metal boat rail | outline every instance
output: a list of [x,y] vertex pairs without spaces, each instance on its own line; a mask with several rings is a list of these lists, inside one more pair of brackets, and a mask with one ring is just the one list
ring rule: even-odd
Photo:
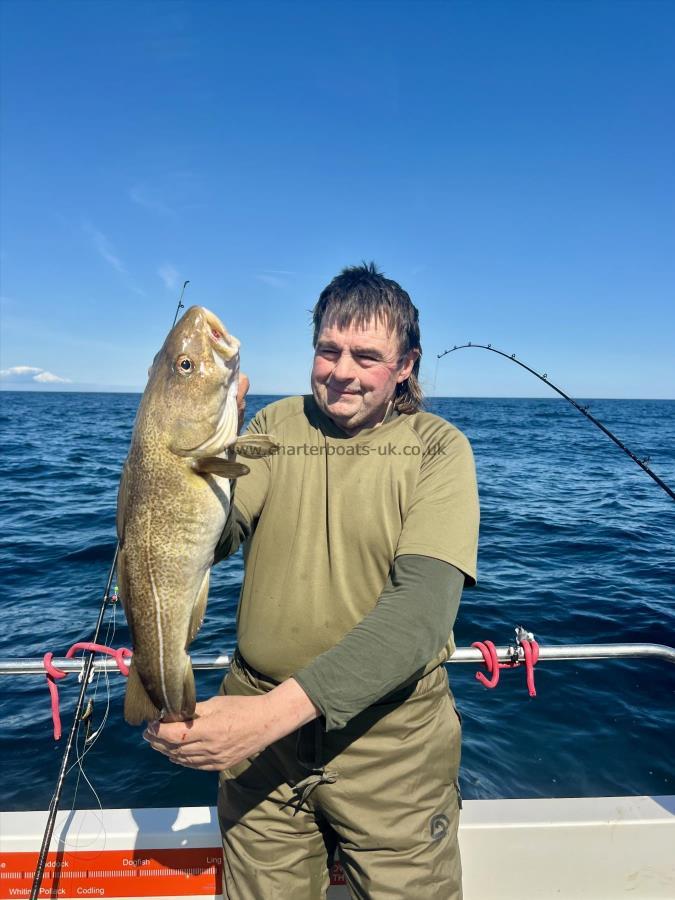
[[[539,661],[556,661],[647,658],[658,659],[675,664],[675,648],[667,645],[648,643],[615,643],[611,644],[568,644],[539,646]],[[0,675],[46,675],[42,657],[27,657],[29,658],[0,659]],[[232,658],[225,653],[213,656],[197,654],[192,657],[192,665],[194,670],[228,669]],[[479,649],[472,647],[459,647],[447,662],[451,664],[461,663],[479,665],[483,662],[483,655]],[[498,661],[506,663],[524,662],[524,650],[518,645],[496,647]],[[85,664],[82,658],[61,658],[53,657],[52,664],[61,671],[71,673],[81,673]],[[93,662],[93,671],[118,672],[117,662],[111,657],[98,657]]]

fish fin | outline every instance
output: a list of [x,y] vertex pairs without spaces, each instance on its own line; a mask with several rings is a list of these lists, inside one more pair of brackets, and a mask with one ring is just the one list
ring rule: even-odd
[[183,705],[181,711],[181,716],[186,720],[195,718],[196,694],[196,689],[193,669],[191,663],[189,656],[188,658],[185,671],[183,686]]
[[275,439],[268,435],[264,434],[244,434],[237,439],[233,445],[237,454],[246,458],[255,459],[277,453],[280,447],[279,443]]
[[203,475],[212,474],[230,478],[237,478],[248,474],[250,470],[246,465],[216,457],[205,457],[197,460],[194,465],[195,472]]
[[197,595],[192,611],[188,631],[188,636],[186,644],[186,651],[194,639],[200,628],[204,618],[207,604],[210,575],[210,569],[205,575]]
[[129,725],[139,725],[146,721],[158,720],[160,716],[160,710],[154,705],[142,684],[140,676],[132,660],[129,673],[124,705],[124,717]]
[[130,599],[128,581],[126,575],[126,554],[124,549],[120,549],[118,554],[116,566],[117,584],[119,591],[119,595],[125,614],[130,634],[132,647],[134,643],[134,633]]
[[118,490],[116,520],[116,527],[118,539],[121,541],[123,537],[126,507],[127,503],[128,485],[127,462],[123,467]]
[[178,714],[163,713],[160,722],[165,723],[183,722],[190,721],[200,718],[199,713],[193,712],[191,716],[182,712]]

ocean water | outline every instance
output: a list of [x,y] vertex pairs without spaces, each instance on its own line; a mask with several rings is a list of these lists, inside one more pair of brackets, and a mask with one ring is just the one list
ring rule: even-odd
[[[455,632],[459,647],[487,637],[499,644],[511,643],[515,625],[526,625],[543,645],[596,642],[653,642],[675,645],[675,503],[610,441],[562,399],[447,399],[430,400],[428,408],[461,427],[474,445],[482,510],[478,586],[465,592]],[[63,653],[72,643],[91,638],[115,545],[115,510],[117,485],[139,399],[138,394],[0,393],[2,460],[0,488],[0,659]],[[448,669],[464,722],[462,789],[467,798],[546,797],[675,793],[672,749],[675,743],[675,665],[648,660],[577,662],[541,662],[536,670],[537,698],[528,697],[523,669],[502,672],[499,688],[490,692],[475,680],[476,667],[456,664]],[[73,770],[68,778],[61,807],[169,806],[214,803],[217,776],[176,767],[152,750],[122,718],[123,677],[110,676],[108,719],[83,762],[86,779]],[[53,741],[47,686],[42,676],[0,676],[1,809],[45,809],[50,801],[79,687],[74,675],[60,682],[64,740]],[[590,410],[675,488],[675,401],[595,400]],[[191,650],[202,653],[231,652],[235,642],[235,614],[242,574],[240,554],[214,569],[206,621]],[[103,634],[115,647],[130,643],[123,612],[109,613]],[[93,682],[95,728],[101,723],[108,703],[104,677]],[[221,673],[197,673],[200,698],[216,692]],[[273,398],[249,397],[249,414]]]

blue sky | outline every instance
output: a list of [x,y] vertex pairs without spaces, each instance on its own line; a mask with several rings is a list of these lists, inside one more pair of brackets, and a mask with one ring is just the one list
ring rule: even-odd
[[1,386],[143,388],[147,367],[171,324],[181,283],[189,278],[186,301],[211,307],[242,342],[242,364],[257,394],[307,391],[312,346],[308,312],[323,286],[345,265],[371,259],[407,289],[420,310],[424,353],[422,376],[427,392],[466,396],[548,396],[549,390],[517,367],[485,351],[461,351],[436,364],[436,353],[465,340],[492,344],[518,356],[578,397],[675,397],[675,109],[675,4],[664,2],[333,2],[40,2],[3,0]]

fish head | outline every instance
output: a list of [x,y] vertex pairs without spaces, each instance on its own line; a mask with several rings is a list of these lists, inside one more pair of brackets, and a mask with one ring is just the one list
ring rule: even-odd
[[159,431],[164,437],[163,441],[172,452],[180,456],[209,456],[219,453],[236,440],[238,427],[237,393],[239,370],[239,341],[227,331],[218,316],[203,307],[194,306],[189,308],[172,329],[152,364],[144,398],[147,413],[155,432]]

